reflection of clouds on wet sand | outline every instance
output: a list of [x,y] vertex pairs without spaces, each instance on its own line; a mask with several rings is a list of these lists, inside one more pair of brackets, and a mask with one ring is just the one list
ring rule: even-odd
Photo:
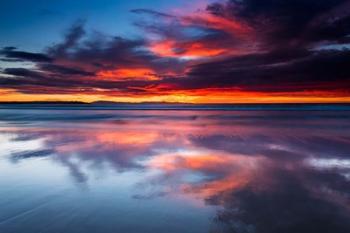
[[[180,154],[164,154],[150,158],[148,165],[151,168],[160,170],[162,175],[177,177],[180,186],[182,191],[188,194],[193,194],[202,198],[206,198],[209,196],[231,189],[242,187],[248,183],[253,173],[258,171],[259,162],[263,160],[263,158],[256,158],[237,155],[233,155],[217,152],[211,152],[214,154],[210,154],[191,152],[185,152]],[[163,185],[167,185],[166,179]]]
[[162,114],[157,120],[157,113],[146,113],[153,116],[140,118],[136,116],[122,121],[110,120],[66,125],[60,121],[47,125],[24,127],[2,127],[0,148],[8,153],[12,162],[21,162],[33,158],[49,159],[66,167],[76,183],[87,183],[91,174],[111,168],[118,173],[134,171],[142,177],[137,181],[131,180],[137,188],[132,196],[137,199],[149,199],[180,194],[221,208],[215,220],[217,232],[335,232],[350,232],[350,161],[350,135],[348,118],[333,118],[328,114],[312,117],[312,113],[285,113],[281,116],[275,113],[249,112],[234,113],[190,112],[183,113],[184,118],[172,112]]

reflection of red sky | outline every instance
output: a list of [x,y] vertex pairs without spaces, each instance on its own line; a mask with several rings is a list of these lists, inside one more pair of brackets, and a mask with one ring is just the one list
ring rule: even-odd
[[76,143],[59,144],[56,148],[60,153],[69,153],[75,151],[87,150],[94,147],[98,146],[102,151],[111,147],[115,147],[116,145],[120,148],[131,148],[135,150],[142,149],[147,146],[159,139],[159,135],[155,132],[148,132],[150,133],[142,132],[137,132],[121,130],[120,131],[116,130],[108,131],[110,130],[103,131],[99,130],[95,131],[84,131],[75,132],[70,134],[77,136],[84,139],[82,142]]
[[177,154],[173,155],[169,154],[161,155],[153,157],[149,162],[150,168],[159,169],[167,174],[167,175],[186,170],[192,173],[201,173],[205,175],[211,174],[215,175],[219,175],[219,177],[214,179],[193,184],[187,183],[186,182],[182,183],[182,190],[189,194],[193,193],[202,197],[208,197],[222,192],[239,188],[245,185],[253,179],[253,174],[258,167],[258,163],[262,158],[258,158],[214,152],[216,154],[209,154],[185,155]]
[[[106,161],[117,166],[124,166],[117,164],[120,158],[127,163],[134,160],[142,160],[143,169],[127,179],[132,185],[136,182],[146,184],[147,188],[138,186],[130,192],[146,194],[159,188],[169,195],[166,200],[185,197],[179,200],[197,204],[208,198],[224,195],[231,195],[232,191],[239,190],[248,185],[254,190],[259,189],[259,185],[269,188],[274,188],[277,173],[269,173],[270,166],[278,165],[278,169],[284,169],[281,163],[270,164],[276,157],[269,158],[268,152],[262,149],[268,149],[268,143],[261,147],[261,151],[266,158],[255,155],[248,156],[232,153],[207,148],[187,139],[191,137],[201,137],[217,135],[230,137],[234,136],[249,142],[252,147],[260,148],[248,139],[255,138],[267,138],[282,148],[291,146],[291,150],[306,155],[307,151],[304,144],[294,147],[293,143],[288,140],[292,138],[305,143],[309,138],[328,139],[330,134],[342,140],[346,140],[349,133],[336,127],[332,129],[325,127],[303,127],[297,124],[301,119],[288,120],[277,122],[273,116],[268,120],[258,120],[262,115],[266,117],[285,113],[248,112],[204,111],[168,111],[130,111],[127,118],[119,122],[102,120],[95,122],[73,123],[72,128],[66,123],[49,122],[45,128],[39,129],[34,127],[8,128],[1,129],[12,135],[26,135],[29,131],[34,135],[38,135],[64,159],[77,158],[76,166],[88,175],[100,167],[91,165],[95,162]],[[325,186],[329,199],[343,207],[347,203],[344,197]],[[322,125],[325,119],[320,117],[306,122],[309,126],[313,124]],[[194,182],[185,178],[186,174],[194,174],[204,178]],[[323,198],[318,183],[312,190],[318,198]],[[173,119],[177,116],[199,116],[194,120],[189,118],[179,121]],[[327,125],[339,125],[339,119],[327,121]],[[294,174],[302,178],[306,174],[296,169]],[[155,120],[148,116],[153,115],[162,116]],[[141,120],[134,117],[138,115],[147,116]],[[299,127],[286,127],[286,123],[291,124]],[[234,120],[230,120],[226,116],[235,116]],[[288,165],[301,166],[299,162]],[[132,168],[126,167],[127,171],[133,172]],[[154,170],[161,173],[147,173]],[[57,159],[57,155],[48,158]],[[207,117],[217,115],[217,118]],[[77,138],[82,140],[74,142]],[[300,121],[305,123],[305,118]],[[224,200],[220,197],[217,201]],[[243,116],[255,116],[254,118]],[[118,185],[115,181],[112,185]]]
[[148,133],[132,132],[119,132],[115,131],[113,132],[104,132],[98,133],[96,138],[99,142],[104,143],[117,143],[115,142],[122,144],[148,144],[153,142],[159,137],[157,133],[153,132]]
[[[148,170],[160,170],[161,176],[172,177],[179,180],[176,184],[182,193],[202,199],[223,192],[240,188],[254,181],[257,175],[261,173],[260,167],[266,166],[268,160],[258,155],[248,156],[226,152],[195,144],[191,138],[218,135],[226,136],[239,135],[240,139],[253,143],[248,140],[257,135],[271,139],[275,144],[264,144],[264,148],[278,147],[288,150],[288,144],[286,140],[291,137],[327,137],[330,131],[322,128],[316,128],[311,131],[304,127],[286,127],[282,124],[270,125],[245,116],[264,116],[265,112],[239,112],[240,118],[233,121],[227,119],[228,114],[232,116],[232,112],[208,112],[202,111],[198,112],[192,111],[181,112],[175,111],[164,112],[160,111],[148,111],[140,113],[147,118],[138,121],[133,117],[141,112],[130,111],[130,118],[119,124],[113,121],[103,123],[99,122],[73,125],[74,131],[67,125],[56,130],[54,128],[33,130],[34,135],[39,135],[58,153],[65,157],[76,155],[82,161],[106,161],[113,164],[121,160],[127,163],[137,160]],[[181,175],[189,173],[211,178],[192,183]],[[200,116],[195,120],[188,118],[178,121],[171,118],[178,116],[187,117],[196,115]],[[22,134],[24,129],[4,129],[13,134]],[[346,138],[347,131],[337,131],[337,135]],[[172,191],[170,186],[175,183],[160,184]],[[153,115],[162,116],[156,120],[148,117]],[[322,125],[321,120],[308,123]],[[204,117],[219,115],[218,119]],[[142,182],[149,181],[142,178]],[[237,145],[238,146],[247,146],[245,144]],[[272,114],[284,114],[282,113],[268,113]],[[226,119],[230,122],[228,126]]]

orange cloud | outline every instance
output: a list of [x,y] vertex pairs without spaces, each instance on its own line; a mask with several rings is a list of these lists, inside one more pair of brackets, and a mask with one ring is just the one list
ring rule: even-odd
[[[193,59],[211,57],[229,54],[246,54],[254,48],[253,44],[254,30],[246,24],[232,18],[227,18],[220,16],[216,16],[205,11],[196,11],[196,12],[188,13],[178,18],[180,23],[183,27],[198,26],[221,31],[226,33],[231,36],[215,40],[206,40],[205,38],[198,40],[190,40],[180,41],[176,38],[172,37],[152,42],[149,48],[150,51],[157,55],[165,57],[186,58]],[[239,48],[232,42],[238,40],[242,41]],[[247,45],[243,43],[249,43]]]
[[186,58],[195,58],[210,57],[220,55],[226,52],[226,48],[219,48],[211,47],[203,42],[196,41],[194,42],[187,42],[183,43],[181,42],[177,42],[174,40],[164,40],[162,41],[158,41],[151,44],[149,48],[151,52],[159,56],[167,57]]
[[158,80],[157,74],[151,69],[149,68],[120,68],[122,69],[108,70],[104,70],[97,73],[97,76],[101,78],[110,79],[124,80],[131,79],[136,80],[134,79],[151,80]]
[[205,25],[206,27],[221,30],[231,34],[234,37],[240,37],[238,38],[246,37],[251,35],[253,31],[253,29],[247,25],[232,18],[227,19],[227,18],[216,16],[212,14],[205,12],[198,12],[200,13],[196,13],[192,16],[184,16],[182,19],[182,23],[185,25],[193,25],[191,24],[200,25]]

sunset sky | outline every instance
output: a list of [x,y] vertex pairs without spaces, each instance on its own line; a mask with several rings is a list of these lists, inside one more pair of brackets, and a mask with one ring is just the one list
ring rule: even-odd
[[143,102],[234,103],[350,102],[350,0],[344,0],[155,0],[100,0],[78,1],[13,0],[1,2],[0,11],[0,101],[94,101]]

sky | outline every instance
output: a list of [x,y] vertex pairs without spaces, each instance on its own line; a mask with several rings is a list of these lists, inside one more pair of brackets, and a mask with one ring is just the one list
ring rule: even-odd
[[69,1],[13,0],[2,2],[0,11],[0,101],[74,101],[163,102],[213,103],[315,103],[350,102],[350,0],[192,0],[139,0],[135,1],[111,0]]

